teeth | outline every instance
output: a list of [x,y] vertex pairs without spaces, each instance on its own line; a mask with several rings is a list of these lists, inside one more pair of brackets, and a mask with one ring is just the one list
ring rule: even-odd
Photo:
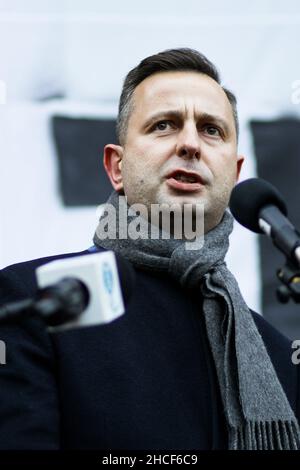
[[174,178],[179,181],[193,183],[197,181],[195,177],[193,176],[189,176],[178,174],[177,176],[176,174]]

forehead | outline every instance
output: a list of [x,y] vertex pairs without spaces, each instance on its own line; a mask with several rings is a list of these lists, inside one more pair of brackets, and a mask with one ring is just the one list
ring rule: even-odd
[[133,95],[134,101],[133,114],[138,119],[147,118],[148,114],[169,108],[172,109],[180,109],[186,112],[205,112],[221,116],[229,121],[234,122],[230,103],[224,91],[220,85],[211,78],[206,75],[196,72],[186,72],[176,71],[174,72],[159,72],[148,77],[136,87]]

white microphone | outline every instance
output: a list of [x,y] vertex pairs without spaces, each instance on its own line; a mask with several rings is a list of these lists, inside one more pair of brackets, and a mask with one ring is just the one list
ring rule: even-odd
[[39,288],[34,297],[14,301],[0,306],[0,323],[7,322],[17,322],[22,319],[34,316],[39,316],[51,330],[56,330],[108,323],[122,315],[125,311],[125,307],[132,293],[135,282],[135,271],[129,262],[110,251],[94,254],[82,255],[56,260],[43,265],[36,269],[36,275]]
[[85,309],[76,319],[60,325],[48,327],[50,331],[56,331],[68,329],[108,323],[118,318],[125,313],[125,309],[118,271],[121,278],[124,296],[126,301],[134,282],[134,271],[130,264],[118,257],[116,261],[115,255],[111,250],[99,253],[91,254],[56,260],[48,263],[37,268],[36,273],[38,285],[40,289],[44,289],[66,278],[75,278],[83,284],[87,289],[89,296],[89,302]]

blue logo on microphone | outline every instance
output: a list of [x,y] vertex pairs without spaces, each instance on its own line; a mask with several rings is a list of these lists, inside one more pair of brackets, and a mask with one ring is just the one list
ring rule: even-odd
[[108,293],[111,295],[113,291],[113,274],[110,266],[109,263],[105,262],[103,266],[103,277],[104,285]]

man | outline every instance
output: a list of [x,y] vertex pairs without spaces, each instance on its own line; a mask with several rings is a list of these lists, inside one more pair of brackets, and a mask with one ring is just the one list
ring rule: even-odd
[[[235,95],[222,87],[215,67],[202,55],[190,49],[174,49],[148,57],[127,75],[121,95],[117,125],[119,145],[108,144],[104,150],[104,165],[114,188],[94,237],[95,246],[89,251],[112,249],[132,262],[137,274],[137,285],[125,315],[108,325],[66,331],[49,335],[38,319],[24,320],[18,328],[1,327],[0,336],[7,344],[7,365],[1,369],[0,413],[0,447],[5,448],[56,449],[61,448],[190,449],[299,449],[299,372],[292,362],[289,342],[245,305],[236,281],[227,268],[224,259],[232,226],[232,217],[226,209],[231,191],[240,173],[243,157],[237,154],[238,124]],[[204,245],[195,250],[174,235],[174,225],[170,227],[169,238],[149,237],[152,228],[151,209],[154,204],[192,208],[193,222],[197,221],[197,206],[204,207]],[[11,266],[1,272],[2,302],[35,295],[36,287],[34,269],[54,257]],[[120,237],[120,225],[114,238],[107,235],[115,221],[108,214],[109,205],[114,207],[119,222],[121,209],[128,208],[127,229],[137,214],[132,209],[138,202],[140,210],[140,238]],[[159,235],[164,231],[159,222],[156,226]]]

